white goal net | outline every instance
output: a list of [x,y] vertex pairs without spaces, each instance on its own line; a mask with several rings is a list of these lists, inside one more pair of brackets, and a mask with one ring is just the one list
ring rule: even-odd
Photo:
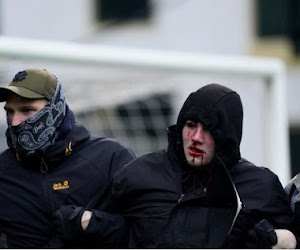
[[[284,185],[290,178],[290,169],[287,116],[285,94],[285,69],[283,64],[276,59],[242,57],[238,58],[171,52],[127,49],[116,47],[89,45],[71,43],[14,39],[0,36],[0,85],[6,86],[18,71],[32,67],[44,68],[55,74],[63,85],[66,96],[67,102],[79,121],[95,136],[105,136],[115,138],[124,145],[130,147],[138,156],[153,151],[167,147],[167,139],[166,128],[176,122],[178,112],[189,93],[209,83],[219,83],[227,86],[237,91],[241,96],[244,108],[244,125],[241,149],[242,156],[256,164],[267,167],[276,173]],[[4,110],[0,115],[0,150],[6,149],[6,140],[5,136],[6,124]]]

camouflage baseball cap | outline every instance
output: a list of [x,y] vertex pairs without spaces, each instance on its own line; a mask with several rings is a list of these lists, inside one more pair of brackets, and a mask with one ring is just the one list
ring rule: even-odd
[[55,76],[47,71],[48,70],[43,69],[29,68],[31,69],[26,69],[17,73],[13,79],[7,87],[0,87],[0,102],[6,101],[9,94],[12,92],[22,97],[32,99],[36,99],[45,98],[49,100],[51,99],[55,92],[57,84],[57,80]]

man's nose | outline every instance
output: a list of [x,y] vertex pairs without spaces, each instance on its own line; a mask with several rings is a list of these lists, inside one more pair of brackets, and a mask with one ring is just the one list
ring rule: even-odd
[[24,117],[20,114],[14,114],[10,116],[10,121],[12,126],[17,126],[24,121]]
[[202,143],[203,141],[203,129],[200,127],[198,127],[195,131],[192,137],[192,139],[193,141]]

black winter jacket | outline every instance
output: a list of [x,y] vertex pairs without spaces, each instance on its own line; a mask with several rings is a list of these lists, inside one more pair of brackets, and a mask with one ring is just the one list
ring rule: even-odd
[[[123,215],[129,228],[128,247],[139,248],[218,248],[222,247],[235,248],[242,248],[247,246],[247,235],[249,230],[262,219],[267,219],[277,228],[289,228],[293,217],[288,201],[278,177],[268,169],[255,166],[246,160],[241,158],[239,149],[242,136],[243,109],[239,95],[227,87],[217,84],[209,84],[190,94],[179,113],[177,124],[169,128],[169,149],[143,156],[133,161],[116,173],[104,195],[99,201],[98,207],[106,211]],[[183,150],[182,135],[182,130],[187,120],[201,123],[206,130],[210,132],[215,141],[215,151],[214,158],[206,170],[202,168],[195,169],[187,164]]]
[[[172,146],[166,151],[155,152],[141,157],[135,160],[115,174],[105,196],[101,198],[107,201],[100,206],[109,212],[122,214],[125,218],[130,229],[128,247],[133,248],[218,248],[222,247],[231,248],[244,248],[248,231],[262,218],[266,218],[277,228],[288,228],[292,219],[291,211],[288,205],[284,191],[276,175],[268,169],[257,167],[242,158],[230,171],[231,178],[225,176],[225,172],[212,174],[213,182],[205,183],[200,174],[193,171],[182,170]],[[243,206],[235,224],[234,224],[238,210],[234,187],[224,180],[225,178],[229,181],[233,181],[235,185]],[[222,164],[218,163],[218,168],[222,168]]]
[[87,130],[72,119],[72,128],[66,137],[48,148],[43,157],[42,162],[31,164],[19,162],[16,158],[13,152],[9,149],[3,152],[0,156],[0,229],[2,233],[2,237],[9,248],[38,248],[47,247],[49,241],[55,234],[52,215],[53,211],[63,205],[67,205],[72,204],[80,206],[86,206],[93,197],[98,193],[103,191],[112,175],[126,163],[132,160],[134,156],[132,152],[118,143],[112,140],[104,138],[91,138]]

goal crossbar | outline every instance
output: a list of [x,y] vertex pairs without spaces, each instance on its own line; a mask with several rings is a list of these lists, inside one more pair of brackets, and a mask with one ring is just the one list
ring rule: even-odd
[[273,58],[265,58],[261,57],[208,55],[195,53],[126,48],[103,45],[91,45],[73,42],[48,41],[29,39],[23,39],[0,36],[0,58],[19,59],[33,59],[59,62],[76,63],[84,65],[105,65],[122,67],[141,68],[152,70],[176,71],[198,73],[219,73],[227,75],[239,75],[247,77],[259,77],[263,79],[267,90],[267,98],[266,103],[268,112],[266,114],[263,131],[265,136],[267,149],[264,153],[264,164],[278,175],[282,183],[285,185],[290,178],[290,164],[288,134],[288,121],[286,99],[286,77],[285,66],[280,60]]

